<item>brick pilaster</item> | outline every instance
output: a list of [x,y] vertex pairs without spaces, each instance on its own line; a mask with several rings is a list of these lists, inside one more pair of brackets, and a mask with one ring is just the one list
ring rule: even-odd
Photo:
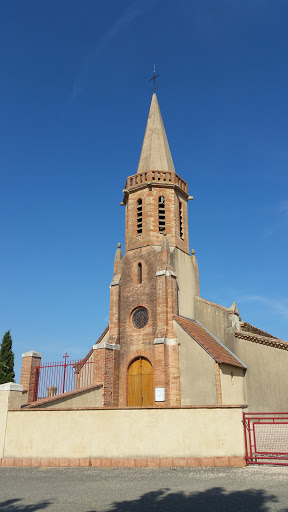
[[167,388],[169,393],[168,397],[170,406],[181,406],[180,383],[179,356],[179,344],[174,344],[172,345],[165,345],[165,363]]
[[215,374],[216,392],[217,405],[222,405],[222,394],[221,377],[221,373],[219,364],[216,361],[214,364]]
[[110,307],[109,330],[109,342],[113,344],[114,342],[115,344],[119,343],[120,318],[120,277],[114,276],[111,284],[110,295]]

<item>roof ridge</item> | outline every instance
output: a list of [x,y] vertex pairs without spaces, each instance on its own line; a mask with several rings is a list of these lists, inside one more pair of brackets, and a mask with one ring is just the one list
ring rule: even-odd
[[210,305],[216,307],[225,311],[231,314],[234,314],[234,312],[230,309],[226,307],[222,306],[218,304],[203,298],[196,296],[195,299]]
[[[108,325],[99,337],[97,341],[94,344],[94,345],[100,343],[107,332],[108,332],[109,328],[109,323]],[[87,361],[92,354],[93,352],[93,346],[88,353],[80,362],[84,363],[85,362]]]

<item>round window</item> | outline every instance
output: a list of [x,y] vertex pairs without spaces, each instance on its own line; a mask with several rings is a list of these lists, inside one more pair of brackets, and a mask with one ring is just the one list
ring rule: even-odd
[[147,325],[149,317],[148,316],[148,312],[145,308],[141,307],[143,308],[138,308],[134,313],[132,318],[134,326],[138,328],[139,329],[143,328]]

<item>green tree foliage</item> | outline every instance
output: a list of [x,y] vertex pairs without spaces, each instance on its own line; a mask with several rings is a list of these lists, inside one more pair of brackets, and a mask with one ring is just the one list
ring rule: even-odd
[[14,382],[15,375],[14,370],[14,355],[12,349],[12,339],[10,334],[10,330],[4,334],[0,350],[0,385],[9,382]]

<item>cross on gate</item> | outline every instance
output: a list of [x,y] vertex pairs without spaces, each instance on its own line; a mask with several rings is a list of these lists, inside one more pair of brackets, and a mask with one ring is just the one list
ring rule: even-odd
[[69,356],[66,351],[66,353],[63,357],[65,361],[64,363],[64,367],[63,382],[63,388],[62,393],[66,392],[65,391],[65,381],[66,371],[66,367],[68,366],[66,361]]

